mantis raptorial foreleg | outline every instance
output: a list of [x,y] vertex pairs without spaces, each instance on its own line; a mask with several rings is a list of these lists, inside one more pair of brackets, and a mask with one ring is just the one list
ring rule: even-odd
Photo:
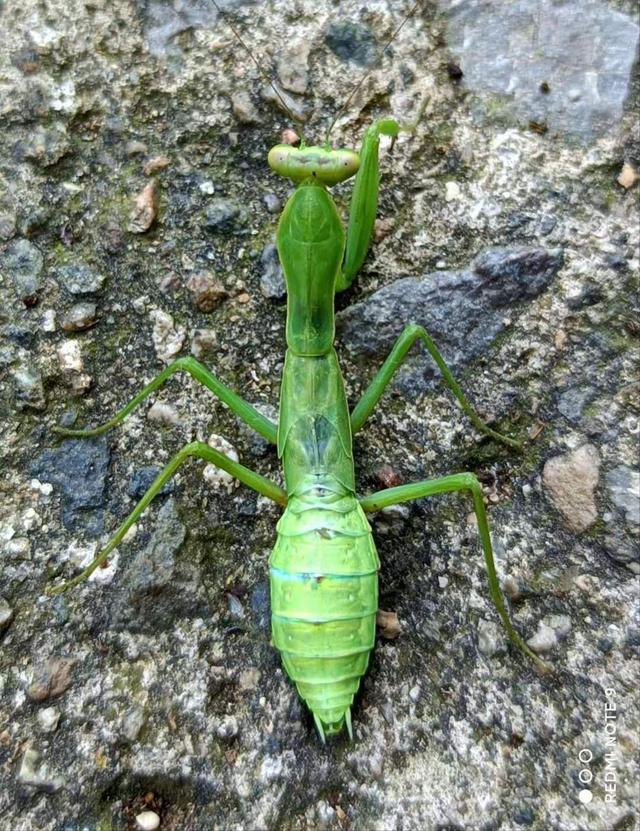
[[160,473],[129,515],[106,545],[85,570],[74,578],[47,591],[52,594],[61,593],[77,585],[89,577],[107,558],[123,539],[129,529],[133,525],[166,483],[186,460],[192,457],[203,459],[219,467],[246,485],[284,507],[287,503],[287,495],[284,490],[270,480],[236,462],[203,442],[194,442],[185,446],[174,456]]
[[349,287],[360,269],[369,249],[378,206],[379,177],[379,163],[378,154],[380,135],[390,136],[395,141],[400,132],[414,132],[427,104],[426,98],[419,109],[416,119],[412,123],[401,124],[394,119],[382,119],[375,122],[368,128],[363,141],[360,156],[360,165],[355,179],[351,203],[342,273],[337,280],[336,291],[341,291]]
[[369,512],[400,503],[438,494],[462,491],[470,492],[473,498],[475,513],[486,565],[490,595],[503,624],[505,630],[511,641],[542,670],[549,671],[550,667],[534,653],[515,629],[508,615],[496,571],[488,522],[480,484],[476,476],[471,473],[461,473],[399,486],[380,491],[359,500],[363,509]]
[[82,437],[92,437],[99,436],[120,423],[146,398],[165,383],[170,376],[179,371],[186,371],[222,401],[249,426],[273,444],[277,443],[277,426],[219,380],[205,367],[192,357],[185,357],[177,360],[168,366],[107,422],[93,429],[80,430],[57,427],[52,429],[65,436]]
[[398,338],[389,355],[364,393],[351,414],[351,423],[353,435],[358,432],[371,414],[392,378],[406,358],[409,351],[416,340],[421,339],[441,372],[444,381],[451,391],[465,413],[479,431],[513,448],[521,448],[520,443],[493,430],[481,419],[464,394],[431,338],[424,328],[416,324],[409,324]]

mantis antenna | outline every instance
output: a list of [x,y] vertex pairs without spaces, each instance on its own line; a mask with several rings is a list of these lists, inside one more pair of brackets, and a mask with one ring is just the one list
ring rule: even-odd
[[[264,71],[257,58],[249,48],[240,34],[230,21],[227,19],[227,25],[237,40],[256,67],[262,79],[267,82],[275,94],[288,115],[297,126],[302,145],[305,145],[302,123],[301,119],[295,116],[288,106],[283,96],[278,89],[269,75]],[[224,12],[216,0],[209,0],[217,11],[220,17],[224,17]]]
[[402,29],[421,4],[421,0],[417,0],[409,12],[394,31],[382,50],[375,64],[354,86],[341,107],[333,119],[327,131],[324,143],[329,144],[330,134],[338,120],[346,110],[354,96],[368,77],[370,77],[374,69],[380,62],[387,50],[395,40]]

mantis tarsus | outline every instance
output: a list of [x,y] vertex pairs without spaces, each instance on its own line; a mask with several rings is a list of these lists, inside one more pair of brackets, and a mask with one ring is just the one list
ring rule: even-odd
[[[176,372],[187,372],[227,405],[239,418],[279,449],[287,490],[203,443],[189,443],[172,458],[103,550],[82,573],[52,591],[63,591],[80,583],[103,563],[172,475],[191,457],[207,460],[286,509],[277,526],[277,541],[270,559],[272,634],[287,672],[311,711],[321,738],[346,728],[351,736],[351,707],[374,645],[377,605],[377,573],[380,565],[366,513],[425,496],[462,491],[472,498],[487,570],[490,595],[511,641],[542,668],[546,666],[529,648],[510,622],[496,574],[490,535],[480,485],[474,473],[462,473],[387,489],[364,497],[357,496],[352,449],[352,437],[363,427],[414,343],[420,341],[439,368],[445,383],[478,430],[514,448],[518,443],[492,430],[474,411],[427,332],[420,325],[408,324],[355,408],[349,412],[341,373],[334,347],[334,294],[349,287],[360,269],[369,249],[377,207],[379,182],[378,155],[380,137],[413,131],[415,125],[403,125],[391,117],[375,121],[366,132],[360,153],[323,146],[276,145],[269,153],[269,166],[298,185],[278,220],[277,247],[287,283],[286,356],[282,379],[278,425],[262,415],[193,358],[181,358],[171,364],[110,420],[94,430],[57,429],[65,436],[94,437],[114,427]],[[356,175],[346,233],[327,188]]]

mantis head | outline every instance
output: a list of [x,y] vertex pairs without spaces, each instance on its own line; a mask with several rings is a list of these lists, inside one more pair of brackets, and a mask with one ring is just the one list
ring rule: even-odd
[[332,186],[350,178],[357,173],[360,163],[360,157],[357,152],[347,149],[340,149],[334,150],[329,147],[311,146],[304,146],[299,148],[286,144],[279,144],[271,149],[268,156],[268,163],[274,171],[298,184],[308,179],[314,179],[326,186]]

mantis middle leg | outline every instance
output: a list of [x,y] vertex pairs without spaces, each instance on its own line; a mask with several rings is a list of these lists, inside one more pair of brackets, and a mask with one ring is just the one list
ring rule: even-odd
[[123,539],[129,529],[133,525],[166,483],[186,460],[192,457],[199,458],[216,465],[256,491],[283,506],[287,505],[287,494],[276,483],[236,462],[203,442],[193,442],[185,446],[174,456],[160,473],[129,515],[106,545],[85,570],[75,577],[59,586],[48,589],[48,594],[59,594],[77,585],[89,577],[107,558]]
[[94,429],[80,430],[55,427],[54,431],[65,436],[74,437],[92,437],[99,436],[120,423],[146,398],[165,383],[170,376],[179,371],[186,371],[222,401],[249,426],[273,444],[277,443],[277,426],[219,380],[205,367],[192,357],[185,357],[177,360],[169,365],[108,421]]
[[351,423],[353,435],[359,431],[368,418],[386,389],[393,376],[405,360],[409,351],[416,340],[422,340],[432,358],[438,367],[446,384],[460,404],[463,411],[479,431],[513,448],[521,448],[520,442],[505,436],[490,428],[479,416],[464,394],[431,338],[424,328],[416,324],[410,324],[401,333],[384,363],[362,396],[351,415]]
[[365,511],[376,511],[382,508],[408,501],[438,494],[462,491],[471,492],[486,566],[490,595],[503,624],[505,631],[512,642],[542,670],[549,671],[550,667],[534,653],[515,629],[508,615],[496,571],[488,522],[480,485],[476,476],[471,473],[461,473],[430,480],[426,480],[383,490],[360,499],[360,504]]

